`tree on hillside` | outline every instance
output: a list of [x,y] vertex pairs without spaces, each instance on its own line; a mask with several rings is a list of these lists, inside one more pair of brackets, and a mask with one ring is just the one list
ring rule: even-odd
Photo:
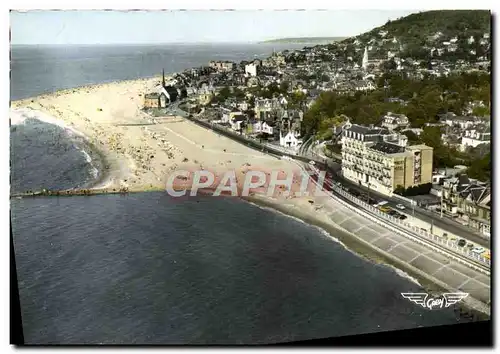
[[441,130],[440,127],[430,126],[424,128],[422,133],[420,137],[420,140],[425,144],[434,148],[438,148],[442,146],[441,134]]
[[397,69],[397,65],[393,58],[391,58],[391,59],[384,62],[382,68],[386,71],[396,70]]
[[282,81],[279,88],[281,93],[286,94],[288,92],[290,85],[291,84],[287,81]]
[[292,108],[298,109],[302,108],[306,101],[307,97],[303,92],[299,91],[294,91],[289,97],[289,107]]
[[409,145],[410,144],[417,144],[421,142],[419,138],[413,131],[409,130],[406,131],[402,133],[408,138]]
[[232,96],[240,100],[244,99],[246,96],[245,92],[242,90],[238,88],[235,88],[233,91]]
[[219,96],[221,100],[224,100],[230,97],[231,95],[231,91],[228,86],[224,86],[219,92],[218,94],[218,98]]
[[470,166],[467,170],[467,175],[471,178],[477,179],[481,181],[491,181],[491,152],[488,152],[484,157],[474,160]]

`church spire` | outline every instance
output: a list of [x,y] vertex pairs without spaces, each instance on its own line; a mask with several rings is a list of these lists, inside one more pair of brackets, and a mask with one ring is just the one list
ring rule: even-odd
[[162,69],[162,86],[165,87],[165,78],[164,69]]
[[368,50],[366,46],[365,49],[363,57],[362,66],[364,70],[366,70],[368,66]]

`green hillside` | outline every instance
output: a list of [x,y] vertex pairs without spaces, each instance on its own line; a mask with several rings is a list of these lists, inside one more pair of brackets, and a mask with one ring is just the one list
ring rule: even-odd
[[[374,49],[370,54],[371,58],[386,57],[388,51],[399,52],[400,57],[411,57],[417,59],[425,59],[429,57],[429,49],[443,47],[443,42],[456,38],[458,48],[456,52],[443,54],[442,59],[464,59],[469,60],[477,55],[469,54],[472,49],[478,56],[485,55],[489,56],[490,49],[488,45],[480,45],[480,41],[485,33],[491,33],[491,12],[487,10],[437,10],[417,13],[393,21],[389,21],[384,25],[357,36],[345,39],[341,43],[352,44],[357,40],[363,45],[375,44]],[[467,42],[471,36],[475,39],[474,43]],[[354,54],[358,60],[361,54]],[[352,52],[350,47],[347,52]]]
[[487,10],[437,10],[417,13],[401,18],[395,21],[389,21],[384,25],[374,29],[366,34],[369,35],[375,34],[381,30],[385,30],[389,32],[391,36],[413,38],[425,41],[428,36],[432,36],[437,32],[442,32],[444,36],[467,35],[481,35],[485,32],[490,32],[491,16],[491,12]]
[[[388,21],[385,25],[375,28],[370,31],[355,37],[348,38],[343,42],[350,42],[358,39],[364,42],[373,38],[377,39],[388,38],[397,38],[399,42],[424,45],[432,43],[435,39],[431,38],[439,32],[442,34],[438,39],[445,40],[456,36],[465,39],[471,36],[476,37],[482,37],[484,33],[491,33],[491,12],[487,10],[437,10],[435,11],[429,11],[412,14],[394,21]],[[381,31],[388,31],[384,38],[380,33]]]

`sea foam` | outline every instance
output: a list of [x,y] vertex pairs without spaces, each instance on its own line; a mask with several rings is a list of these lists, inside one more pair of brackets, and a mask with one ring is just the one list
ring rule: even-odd
[[333,236],[327,231],[320,227],[313,224],[309,224],[309,223],[299,218],[285,213],[279,210],[275,209],[271,207],[263,206],[256,203],[249,201],[245,201],[248,203],[261,209],[275,213],[286,217],[294,220],[317,230],[321,235],[334,242],[341,245],[344,248],[357,256],[360,256],[351,250],[342,242],[340,240]]
[[418,280],[417,279],[411,276],[402,270],[394,266],[386,264],[386,266],[394,270],[397,275],[410,281],[421,287],[423,286],[418,282]]
[[67,124],[63,121],[45,113],[27,108],[20,109],[10,109],[10,125],[21,125],[26,124],[26,119],[33,119],[49,124],[54,125],[66,130],[71,133],[85,138],[85,135]]
[[92,162],[92,159],[90,155],[83,149],[76,146],[74,147],[81,152],[84,156],[86,160],[86,161],[91,168],[91,173],[93,177],[93,178],[97,178],[99,170],[98,172],[98,170],[94,165]]
[[[87,140],[86,136],[63,121],[45,113],[27,108],[20,109],[10,109],[10,123],[12,126],[21,125],[25,125],[27,119],[32,119],[52,125],[57,126],[61,128],[67,132],[69,136],[77,136],[86,140]],[[94,178],[97,178],[99,172],[92,162],[91,156],[83,149],[75,145],[75,148],[83,154],[86,161],[91,168],[91,173]]]

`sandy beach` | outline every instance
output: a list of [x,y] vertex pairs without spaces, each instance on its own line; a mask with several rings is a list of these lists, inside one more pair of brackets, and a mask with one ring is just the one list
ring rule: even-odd
[[289,162],[269,156],[202,128],[180,117],[168,116],[155,118],[158,124],[151,124],[151,117],[142,111],[144,94],[151,91],[160,82],[159,78],[143,79],[96,85],[61,91],[32,98],[11,102],[11,111],[23,112],[36,111],[60,121],[67,127],[83,134],[105,157],[107,165],[104,172],[105,179],[93,188],[108,190],[126,188],[130,191],[164,190],[168,174],[175,170],[203,168],[217,170],[233,169],[238,171],[249,166],[257,166],[261,169],[289,169],[294,166]]

